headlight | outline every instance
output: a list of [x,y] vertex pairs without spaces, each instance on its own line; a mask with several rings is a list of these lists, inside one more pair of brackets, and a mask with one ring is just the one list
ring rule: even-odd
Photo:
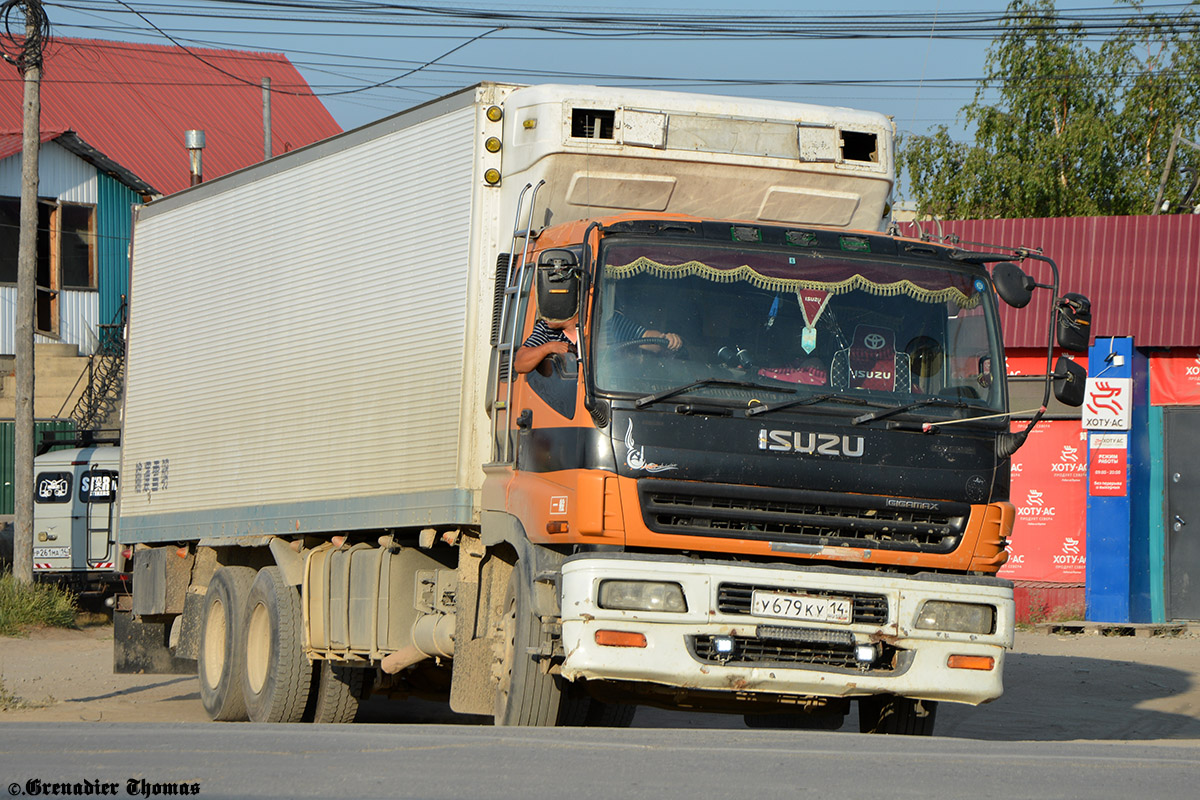
[[681,586],[677,583],[639,581],[605,580],[600,583],[597,603],[601,608],[617,610],[655,611],[683,613],[688,610]]
[[944,601],[926,601],[918,614],[915,628],[919,629],[981,634],[989,634],[995,632],[995,608],[990,605],[961,603]]

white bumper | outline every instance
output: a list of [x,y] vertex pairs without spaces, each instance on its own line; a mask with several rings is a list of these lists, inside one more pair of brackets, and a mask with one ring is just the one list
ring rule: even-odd
[[[887,693],[913,698],[979,704],[1001,696],[1004,653],[1013,644],[1014,608],[1011,586],[990,579],[909,577],[842,569],[735,565],[670,558],[588,555],[569,559],[562,568],[562,639],[565,653],[564,678],[645,682],[702,691],[747,692],[809,696],[850,696]],[[725,610],[718,608],[719,587],[727,585],[813,593],[826,592],[839,597],[872,596],[887,598],[881,622],[817,623],[754,616],[747,605],[734,608],[726,591]],[[596,601],[600,582],[609,579],[676,582],[683,587],[688,611],[676,613],[600,609]],[[995,631],[986,635],[915,629],[917,613],[926,599],[990,604],[996,607]],[[880,658],[868,668],[838,661],[838,654],[865,644],[877,644]],[[636,632],[645,635],[646,647],[598,645],[596,631]],[[705,652],[704,642],[711,636],[733,636],[739,644],[727,662]],[[989,656],[995,665],[989,670],[949,667],[950,656]],[[813,643],[819,639],[832,639],[836,644]]]

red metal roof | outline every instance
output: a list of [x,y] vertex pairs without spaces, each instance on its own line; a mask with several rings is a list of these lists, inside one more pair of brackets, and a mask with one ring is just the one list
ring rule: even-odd
[[[0,131],[0,160],[7,158],[12,155],[23,152],[23,131],[10,132]],[[63,130],[49,130],[43,127],[40,132],[40,142],[44,144],[57,138],[67,132]]]
[[[1155,216],[1093,217],[983,220],[907,223],[900,225],[905,235],[930,234],[957,235],[969,249],[988,249],[964,243],[973,242],[1039,248],[1059,266],[1062,282],[1060,292],[1074,291],[1087,295],[1092,300],[1094,336],[1133,336],[1136,346],[1200,346],[1200,215]],[[1039,290],[1031,304],[1021,311],[1004,307],[1005,342],[1008,347],[1045,347],[1049,293]],[[1049,267],[1028,259],[1022,266],[1042,284],[1051,282]]]
[[[204,130],[203,177],[208,180],[263,160],[263,129],[262,78],[271,78],[272,152],[277,155],[338,133],[342,130],[283,54],[225,50],[196,49],[106,41],[56,38],[49,42],[45,51],[41,92],[41,126],[43,130],[72,130],[94,148],[137,175],[165,195],[189,185],[189,156],[184,144],[184,131],[192,129]],[[0,133],[19,135],[22,129],[23,81],[15,68],[0,69]]]

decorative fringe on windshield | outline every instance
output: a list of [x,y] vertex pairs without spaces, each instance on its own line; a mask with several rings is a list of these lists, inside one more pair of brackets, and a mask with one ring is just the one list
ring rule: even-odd
[[677,279],[692,276],[699,276],[717,283],[729,283],[743,281],[765,290],[781,292],[796,292],[800,290],[823,290],[835,295],[858,290],[878,296],[895,296],[903,294],[924,302],[954,302],[959,308],[973,308],[979,305],[980,295],[976,293],[968,297],[960,289],[953,287],[937,290],[923,288],[907,279],[890,283],[873,282],[859,274],[855,274],[841,281],[827,282],[766,276],[746,264],[731,270],[714,268],[697,261],[671,266],[659,263],[645,257],[641,257],[623,266],[609,265],[605,267],[605,276],[615,279],[626,279],[643,273],[666,279]]

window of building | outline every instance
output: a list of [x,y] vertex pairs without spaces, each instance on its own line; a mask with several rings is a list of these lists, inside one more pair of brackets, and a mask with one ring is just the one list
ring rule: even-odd
[[[83,290],[96,289],[97,259],[95,209],[93,205],[44,200],[39,200],[35,272],[37,288],[35,329],[40,333],[56,336],[58,325],[58,294],[61,289]],[[20,198],[0,197],[0,284],[17,284],[20,231]]]
[[58,206],[57,215],[62,286],[67,289],[95,289],[95,245],[96,239],[94,227],[95,220],[94,207],[76,204],[63,203]]

